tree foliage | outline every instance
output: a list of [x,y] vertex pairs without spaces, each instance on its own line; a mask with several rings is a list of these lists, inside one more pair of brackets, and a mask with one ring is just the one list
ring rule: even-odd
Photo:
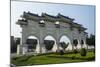
[[78,43],[77,39],[74,39],[73,42],[74,46],[76,47]]
[[91,33],[90,37],[88,37],[87,36],[86,41],[88,45],[92,45],[95,46],[95,35],[92,35]]
[[47,50],[51,50],[52,49],[55,42],[52,40],[44,40],[45,47]]
[[20,44],[20,38],[14,38],[14,36],[11,36],[11,41],[10,39],[11,45],[11,53],[13,53],[17,52],[17,45]]
[[59,53],[60,55],[64,55],[64,51],[62,50],[60,50]]
[[73,52],[74,54],[78,53],[78,50],[74,49]]
[[65,50],[68,46],[69,45],[69,41],[67,44],[64,42],[60,42],[61,47]]
[[28,44],[28,48],[31,49],[36,49],[36,46],[38,42],[37,43],[37,39],[27,39],[26,44]]
[[11,53],[17,52],[16,51],[16,46],[15,41],[13,36],[11,36],[11,41],[10,39],[11,47]]
[[87,52],[85,48],[81,48],[80,53],[81,56],[86,56]]

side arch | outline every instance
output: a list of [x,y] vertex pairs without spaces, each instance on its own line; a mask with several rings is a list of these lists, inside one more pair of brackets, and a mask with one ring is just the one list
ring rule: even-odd
[[28,50],[28,52],[36,52],[36,49],[40,47],[37,46],[39,45],[39,41],[38,37],[35,36],[31,34],[32,35],[28,35],[26,38],[26,42]]
[[73,37],[73,42],[75,41],[74,40],[77,40],[78,43],[76,44],[78,46],[75,46],[75,44],[73,43],[74,46],[73,48],[76,49],[80,49],[82,47],[80,43],[81,43],[81,40],[79,36],[75,36]]

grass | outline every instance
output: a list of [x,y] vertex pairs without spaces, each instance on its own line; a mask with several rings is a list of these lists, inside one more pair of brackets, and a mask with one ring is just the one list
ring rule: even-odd
[[75,54],[66,54],[62,55],[52,54],[43,55],[35,56],[29,55],[31,56],[27,56],[15,57],[11,58],[11,63],[12,63],[18,66],[22,66],[25,65],[23,66],[32,65],[37,65],[48,64],[52,64],[65,63],[79,62],[92,61],[96,60],[95,59],[95,56],[93,52],[88,52],[86,56],[84,57],[80,56],[80,54],[79,53]]

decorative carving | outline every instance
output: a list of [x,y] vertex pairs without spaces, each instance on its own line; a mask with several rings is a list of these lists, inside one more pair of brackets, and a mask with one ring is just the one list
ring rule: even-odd
[[60,27],[59,21],[56,21],[55,23],[55,27],[57,28],[61,28]]
[[40,27],[45,27],[45,23],[44,20],[41,20],[39,23]]

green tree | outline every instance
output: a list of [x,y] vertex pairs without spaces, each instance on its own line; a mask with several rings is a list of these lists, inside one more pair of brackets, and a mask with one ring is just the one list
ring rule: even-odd
[[45,47],[47,50],[51,50],[52,49],[55,42],[52,40],[44,40]]
[[82,56],[86,56],[87,52],[85,48],[81,48],[80,51],[80,55]]
[[11,53],[15,53],[16,51],[16,47],[17,45],[15,43],[14,36],[9,37],[12,39],[10,39],[11,49]]
[[36,49],[36,46],[38,42],[37,43],[37,39],[27,39],[26,44],[28,44],[28,48],[31,49]]
[[20,38],[16,38],[13,36],[11,36],[11,53],[16,53],[17,51],[17,45],[20,44]]
[[60,44],[64,51],[66,51],[64,50],[68,47],[69,43],[68,41],[67,45],[65,42],[60,42]]
[[95,46],[95,35],[90,34],[92,35],[89,36],[91,37],[87,36],[86,41],[88,45],[92,45]]

